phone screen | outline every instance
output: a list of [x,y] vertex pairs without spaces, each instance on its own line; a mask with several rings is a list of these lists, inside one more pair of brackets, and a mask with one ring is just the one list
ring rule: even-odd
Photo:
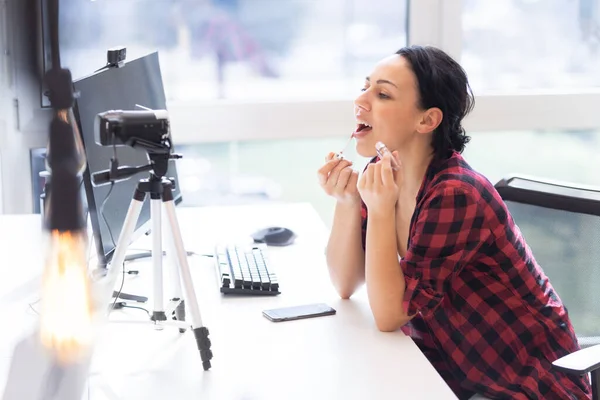
[[270,320],[275,322],[286,321],[336,314],[336,310],[329,306],[323,303],[319,303],[317,304],[312,304],[296,306],[267,310],[263,310],[263,315]]

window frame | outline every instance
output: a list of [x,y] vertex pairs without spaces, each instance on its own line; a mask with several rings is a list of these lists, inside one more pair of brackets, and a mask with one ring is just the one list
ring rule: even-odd
[[[354,127],[353,99],[346,98],[337,100],[267,101],[170,101],[169,106],[174,144],[198,144],[212,142],[265,140],[316,137],[346,137]],[[570,92],[477,94],[475,108],[465,121],[465,129],[479,133],[503,130],[536,130],[545,131],[568,130],[576,131],[600,128],[600,116],[596,105],[600,103],[600,89]],[[0,113],[0,169],[1,185],[5,190],[0,192],[0,210],[5,213],[29,213],[33,211],[30,159],[30,149],[46,146],[47,139],[46,128],[50,114],[48,110],[23,110],[17,108],[19,97],[32,95],[19,93],[19,88],[30,88],[31,76],[19,71],[20,62],[8,52],[1,51],[0,63],[8,73],[4,86],[11,99],[0,101],[10,113]],[[408,44],[434,45],[443,49],[460,62],[462,50],[462,12],[463,0],[408,0],[407,29]],[[14,46],[18,43],[9,33],[0,31],[0,43],[7,41]],[[23,30],[37,27],[23,26],[17,36],[25,36]],[[1,130],[3,122],[7,131],[3,137]],[[28,121],[24,126],[19,126],[19,121]]]

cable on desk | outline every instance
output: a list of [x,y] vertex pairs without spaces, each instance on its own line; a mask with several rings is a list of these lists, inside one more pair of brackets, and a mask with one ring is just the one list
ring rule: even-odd
[[[104,208],[112,192],[115,182],[111,180],[109,190],[101,205],[100,210],[100,214],[105,224],[112,242],[114,248],[116,248],[116,244],[113,237],[112,232],[106,218],[104,214]],[[126,271],[125,268],[125,263],[124,261],[121,267],[122,269],[122,279],[120,287],[115,298],[111,307],[111,309],[115,309],[115,306],[120,295],[123,289],[125,278]]]
[[116,248],[116,243],[112,234],[112,232],[104,214],[104,208],[112,192],[115,182],[111,180],[109,190],[101,205],[100,209],[100,213],[103,219],[109,234],[112,243],[114,248]]
[[116,303],[114,308],[112,309],[116,310],[126,308],[137,309],[145,311],[148,315],[150,318],[151,316],[150,311],[145,308],[137,306],[133,306],[129,305],[125,302],[119,302],[117,303]]
[[29,303],[28,305],[31,310],[37,315],[39,315],[39,313],[33,306],[41,301],[42,300],[38,298],[38,299],[33,302]]
[[114,310],[118,300],[123,288],[124,284],[126,271],[125,270],[124,264],[123,262],[122,269],[122,279],[121,284],[119,290],[118,290],[112,305],[110,310]]

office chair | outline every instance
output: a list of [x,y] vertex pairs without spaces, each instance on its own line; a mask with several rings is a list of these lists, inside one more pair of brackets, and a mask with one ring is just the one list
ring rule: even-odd
[[549,278],[568,311],[582,349],[553,362],[554,367],[567,373],[580,375],[591,373],[594,400],[600,400],[600,219],[600,189],[518,175],[514,175],[499,181],[495,186],[505,203],[542,269]]

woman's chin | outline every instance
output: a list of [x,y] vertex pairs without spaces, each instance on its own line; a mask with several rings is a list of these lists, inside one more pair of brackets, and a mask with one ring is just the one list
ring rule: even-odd
[[377,154],[374,143],[371,142],[371,140],[366,140],[362,139],[357,141],[356,146],[356,151],[359,156],[367,158],[371,158],[376,156]]

